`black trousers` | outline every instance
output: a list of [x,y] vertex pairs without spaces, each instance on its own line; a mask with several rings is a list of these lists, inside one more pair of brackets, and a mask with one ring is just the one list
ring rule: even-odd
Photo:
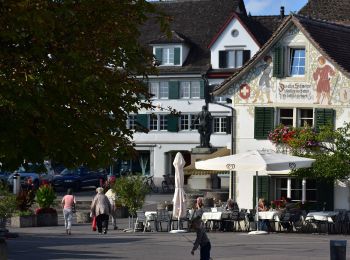
[[201,246],[200,249],[200,260],[210,260],[210,256],[211,244],[209,241],[205,246]]
[[104,228],[105,231],[109,230],[108,229],[109,215],[107,214],[101,214],[96,217],[96,221],[98,232],[101,233],[103,228]]

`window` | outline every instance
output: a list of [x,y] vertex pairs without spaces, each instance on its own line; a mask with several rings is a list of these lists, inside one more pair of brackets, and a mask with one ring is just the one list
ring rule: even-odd
[[289,64],[290,66],[289,71],[289,75],[292,76],[300,76],[305,75],[305,49],[303,48],[291,48],[290,51],[290,60]]
[[184,81],[180,82],[180,98],[186,99],[191,98],[200,98],[200,82],[198,81]]
[[152,96],[153,94],[153,98],[156,99],[168,99],[169,97],[169,84],[167,81],[164,81],[160,82],[150,82],[149,87],[149,91]]
[[159,115],[160,126],[159,130],[164,131],[162,130],[167,130],[168,126],[168,124],[167,115]]
[[214,125],[214,132],[219,133],[226,133],[227,128],[226,130],[227,122],[226,117],[214,117],[214,121],[213,119]]
[[307,126],[312,127],[314,125],[313,122],[313,115],[314,117],[313,109],[300,109],[298,110],[299,114],[298,118],[299,118],[298,122],[298,126],[301,127],[305,127]]
[[[291,178],[285,178],[281,177],[283,178],[276,178],[276,188],[275,195],[276,199],[279,199],[283,197],[286,198],[290,196],[290,198],[294,201],[301,201],[302,199],[302,181],[301,179]],[[309,201],[316,201],[317,199],[317,188],[316,181],[311,179],[307,179],[306,182],[306,200]]]
[[191,116],[188,114],[181,114],[180,121],[180,130],[190,130],[191,122]]
[[132,130],[135,130],[136,124],[135,125],[136,119],[136,115],[129,115],[129,123],[128,128]]
[[[282,124],[286,126],[307,127],[305,126],[313,127],[314,115],[313,109],[296,109],[297,113],[297,121],[296,119],[294,120],[295,117],[293,108],[280,108],[279,111],[279,115],[278,124]],[[294,125],[294,122],[296,122],[296,125]]]
[[152,96],[153,94],[153,98],[158,98],[159,82],[152,82],[150,83],[150,87],[149,91]]
[[227,50],[225,51],[219,51],[219,68],[237,68],[242,66],[243,64],[243,50]]
[[293,109],[286,109],[283,108],[279,109],[279,124],[283,124],[285,126],[293,126]]
[[157,131],[158,129],[158,116],[153,114],[150,117],[150,130],[153,131]]
[[163,48],[162,55],[163,55],[162,58],[162,65],[173,65],[174,63],[174,48]]
[[194,122],[196,118],[196,115],[192,114],[190,115],[191,119],[191,125],[193,125],[194,124],[194,129],[198,129],[199,125],[199,121],[198,119],[195,123],[195,125]]
[[179,47],[174,47],[168,46],[166,47],[155,47],[154,49],[154,53],[156,57],[157,63],[158,65],[163,66],[161,65],[165,66],[180,65],[180,58],[181,48]]

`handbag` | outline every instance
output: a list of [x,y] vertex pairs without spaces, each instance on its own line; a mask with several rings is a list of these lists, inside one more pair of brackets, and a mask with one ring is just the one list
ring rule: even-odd
[[72,205],[71,211],[72,209],[72,213],[76,213],[76,205],[74,202]]
[[92,223],[92,230],[95,231],[97,230],[96,216],[93,216]]

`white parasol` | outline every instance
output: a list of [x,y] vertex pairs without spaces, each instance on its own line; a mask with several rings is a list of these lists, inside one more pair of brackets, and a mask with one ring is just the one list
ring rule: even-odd
[[[275,152],[271,150],[253,150],[247,152],[221,157],[211,159],[197,162],[195,164],[196,169],[207,170],[215,170],[222,171],[226,170],[241,171],[255,171],[257,177],[259,171],[269,172],[290,170],[294,169],[311,167],[312,163],[316,160],[313,159],[288,155]],[[256,178],[256,212],[258,212],[258,199],[258,178]],[[257,230],[257,231],[249,232],[252,234],[263,234],[267,232]],[[256,215],[256,220],[258,223],[258,213]]]
[[173,200],[173,217],[177,218],[178,220],[178,230],[172,230],[171,233],[174,233],[185,232],[184,230],[180,230],[180,219],[186,216],[186,203],[185,199],[184,182],[184,173],[183,169],[185,165],[185,161],[181,153],[179,152],[178,152],[175,157],[173,164],[175,169],[175,190]]

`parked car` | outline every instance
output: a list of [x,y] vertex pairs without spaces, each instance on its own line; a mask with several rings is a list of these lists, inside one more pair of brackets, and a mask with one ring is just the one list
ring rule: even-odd
[[0,185],[3,185],[7,183],[8,177],[9,177],[11,173],[9,172],[3,171],[1,172],[0,173]]
[[[40,186],[41,180],[40,181],[40,176],[38,173],[30,172],[25,172],[17,171],[17,172],[20,176],[20,182],[22,187],[26,187],[29,185],[33,184],[34,188],[36,189]],[[7,180],[8,185],[11,187],[13,187],[14,180],[13,178],[15,173],[10,174]]]
[[65,168],[61,173],[54,176],[51,182],[54,188],[72,188],[79,191],[82,187],[86,187],[91,186],[99,187],[101,180],[105,181],[107,178],[107,173],[103,170],[96,171],[92,171],[84,167],[80,167],[76,169],[71,169]]

